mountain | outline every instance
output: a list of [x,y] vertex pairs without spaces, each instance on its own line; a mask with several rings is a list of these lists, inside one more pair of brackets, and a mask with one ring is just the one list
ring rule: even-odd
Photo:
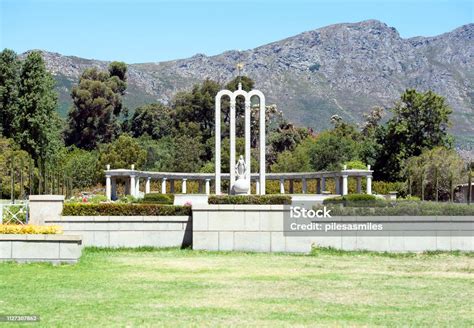
[[[474,146],[474,24],[464,25],[450,32],[434,37],[401,38],[396,29],[376,20],[369,20],[357,23],[337,24],[310,31],[256,48],[244,51],[228,51],[215,56],[196,55],[190,58],[164,62],[136,64],[129,65],[129,85],[125,101],[127,106],[132,109],[141,104],[159,101],[167,103],[177,91],[188,89],[194,84],[208,77],[224,83],[236,76],[236,63],[244,63],[244,74],[256,80],[256,87],[266,93],[267,103],[276,103],[289,119],[298,124],[319,129],[327,127],[331,116],[337,114],[352,122],[362,122],[364,114],[374,105],[391,106],[406,88],[415,88],[422,91],[430,89],[447,98],[449,104],[454,110],[453,118],[454,124],[452,131],[460,144]],[[63,116],[70,105],[70,89],[84,69],[93,66],[106,69],[108,62],[86,59],[47,52],[43,52],[48,68],[56,76],[61,103],[61,111]]]

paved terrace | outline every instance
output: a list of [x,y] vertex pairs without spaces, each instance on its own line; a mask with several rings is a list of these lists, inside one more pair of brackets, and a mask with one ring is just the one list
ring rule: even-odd
[[[106,194],[108,199],[117,199],[116,184],[118,180],[125,182],[125,193],[133,196],[138,197],[143,193],[140,190],[140,181],[145,182],[144,194],[150,193],[151,180],[161,181],[161,191],[164,195],[167,191],[167,185],[169,182],[171,193],[174,193],[174,183],[177,179],[182,181],[182,193],[187,194],[186,185],[187,181],[197,181],[199,184],[199,193],[204,193],[209,195],[211,192],[211,181],[215,181],[215,173],[190,173],[168,172],[158,172],[134,170],[132,165],[132,169],[109,169],[105,171],[106,181]],[[361,192],[362,184],[361,182],[362,178],[366,178],[366,194],[372,194],[372,175],[373,171],[368,165],[367,169],[346,169],[339,171],[304,172],[292,173],[266,173],[265,180],[276,180],[280,182],[280,194],[288,193],[293,195],[293,181],[301,181],[303,194],[307,194],[307,181],[311,179],[316,180],[317,189],[315,194],[323,194],[326,189],[326,180],[329,179],[336,181],[336,194],[344,195],[348,194],[348,180],[351,176],[357,180],[357,193]],[[250,180],[256,183],[256,190],[259,190],[259,177],[258,173],[253,173]],[[230,174],[223,173],[221,176],[223,180],[230,180]],[[290,187],[288,191],[285,190],[285,183],[288,179]]]

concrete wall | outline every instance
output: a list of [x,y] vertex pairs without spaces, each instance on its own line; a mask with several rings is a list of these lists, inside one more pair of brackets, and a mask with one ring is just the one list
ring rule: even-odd
[[[464,232],[459,234],[453,233],[449,235],[444,234],[421,236],[410,234],[398,233],[386,236],[370,236],[364,235],[344,236],[340,235],[328,236],[289,236],[284,233],[284,205],[194,205],[193,210],[193,249],[202,250],[277,252],[310,252],[313,245],[323,247],[331,247],[347,250],[368,250],[384,252],[418,252],[430,250],[451,250],[474,251],[474,237]],[[446,224],[451,218],[415,218],[431,224]],[[370,221],[375,223],[379,222],[396,221],[397,217],[371,217]],[[465,216],[462,220],[464,226],[474,228],[474,218]],[[348,217],[331,218],[336,221],[352,220]]]
[[33,235],[0,234],[0,261],[35,262],[66,263],[76,263],[81,256],[82,248],[81,237],[73,235]]
[[49,225],[56,225],[62,227],[64,233],[68,233],[82,236],[84,246],[111,247],[139,247],[143,246],[164,247],[186,247],[192,245],[192,217],[184,216],[76,216],[64,216],[59,220],[46,220],[45,223]]

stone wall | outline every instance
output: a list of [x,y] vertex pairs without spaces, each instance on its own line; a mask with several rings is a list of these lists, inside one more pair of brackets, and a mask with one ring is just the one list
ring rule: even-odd
[[66,235],[30,234],[32,235],[24,234],[20,235],[12,234],[0,234],[0,261],[35,262],[66,263],[76,263],[81,256],[82,248],[81,237],[74,235]]
[[192,221],[191,217],[185,216],[64,216],[59,220],[46,220],[45,223],[49,225],[56,225],[62,227],[65,233],[78,235],[82,236],[84,246],[111,247],[139,247],[143,246],[164,247],[187,247],[192,245]]
[[[328,236],[288,236],[288,233],[284,233],[284,205],[194,205],[193,210],[193,249],[202,250],[276,252],[310,252],[312,246],[329,247],[347,250],[367,250],[383,252],[418,252],[430,250],[441,250],[448,251],[453,250],[474,251],[474,238],[472,234],[474,223],[474,217],[458,217],[458,228],[464,230],[459,233],[453,232],[449,234],[444,233],[422,236],[411,233],[398,233],[386,236],[368,236],[363,234],[351,236],[334,235]],[[448,229],[454,217],[413,217],[414,224],[418,224],[417,220],[421,220],[432,227]],[[406,218],[388,217],[370,217],[371,222],[393,222],[406,223]],[[331,220],[343,222],[358,219],[351,217],[335,217]],[[470,229],[470,234],[463,229]]]

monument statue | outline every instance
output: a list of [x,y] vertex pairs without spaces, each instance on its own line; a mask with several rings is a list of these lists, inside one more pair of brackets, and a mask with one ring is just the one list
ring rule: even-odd
[[239,159],[235,166],[235,173],[237,177],[237,179],[235,183],[232,188],[232,192],[237,195],[248,194],[250,189],[250,180],[248,176],[247,178],[247,165],[244,159],[243,155],[240,155]]
[[236,164],[236,168],[235,171],[238,179],[244,178],[245,180],[247,171],[247,166],[244,160],[243,155],[240,155],[239,160]]
[[[229,175],[230,185],[229,192],[236,194],[246,194],[250,193],[251,168],[251,115],[252,108],[258,108],[259,114],[259,168],[258,178],[254,177],[256,184],[256,194],[265,195],[265,143],[266,145],[265,130],[266,126],[265,119],[265,96],[260,90],[252,90],[248,92],[242,89],[242,84],[238,83],[238,89],[234,91],[226,90],[219,91],[215,99],[215,188],[217,196],[221,194],[221,178],[222,174],[221,169],[221,99],[226,96],[230,99],[229,114],[229,144],[230,148],[229,159]],[[244,129],[245,149],[244,155],[236,162],[236,101],[237,97],[243,97],[245,101]],[[238,65],[239,77],[243,65]]]

